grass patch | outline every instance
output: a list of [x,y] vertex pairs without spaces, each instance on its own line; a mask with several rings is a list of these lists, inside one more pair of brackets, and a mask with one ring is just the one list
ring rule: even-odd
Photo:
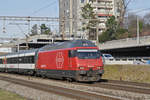
[[20,96],[19,96],[16,94],[6,91],[0,89],[0,100],[27,100],[25,99]]
[[136,65],[105,65],[104,68],[105,72],[102,78],[106,79],[115,80],[122,80],[126,81],[139,82],[146,83],[150,83],[150,66]]

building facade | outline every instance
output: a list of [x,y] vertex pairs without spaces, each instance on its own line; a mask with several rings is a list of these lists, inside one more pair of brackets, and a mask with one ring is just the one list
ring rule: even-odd
[[98,31],[99,34],[106,29],[106,27],[105,23],[109,17],[114,15],[118,19],[121,14],[121,9],[124,9],[122,5],[122,0],[59,0],[59,9],[60,27],[60,33],[71,36],[73,35],[76,36],[84,36],[85,34],[81,29],[84,22],[85,24],[85,19],[84,21],[81,15],[82,13],[82,7],[88,3],[90,3],[93,8],[97,18],[98,20],[99,18]]

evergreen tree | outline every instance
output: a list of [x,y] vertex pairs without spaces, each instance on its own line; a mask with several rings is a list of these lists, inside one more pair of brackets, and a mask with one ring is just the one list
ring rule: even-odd
[[41,24],[40,29],[41,27],[41,34],[51,35],[52,34],[51,29],[46,26],[45,24]]
[[[51,29],[44,24],[41,24],[40,26],[41,34],[50,35],[52,35]],[[36,24],[34,25],[32,26],[34,27],[32,27],[30,36],[33,36],[38,34],[38,25]]]
[[82,24],[83,26],[82,27],[82,31],[85,32],[85,31],[88,32],[89,39],[94,40],[96,40],[96,28],[98,21],[96,18],[95,14],[93,10],[93,6],[92,8],[91,4],[87,3],[83,8],[82,6],[82,14],[81,15],[84,21]]
[[117,22],[115,19],[115,16],[112,16],[107,20],[106,25],[106,29],[107,27],[106,31],[105,31],[100,35],[99,36],[99,42],[103,42],[111,40],[119,39],[122,38],[125,33],[129,31],[120,27],[118,27]]
[[33,36],[38,34],[38,27],[36,23],[35,25],[32,26],[34,27],[32,27],[30,36]]

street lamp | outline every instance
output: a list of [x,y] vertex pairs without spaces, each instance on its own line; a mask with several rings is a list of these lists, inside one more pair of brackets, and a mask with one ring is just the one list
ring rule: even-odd
[[137,15],[137,44],[140,44],[140,35],[139,22],[139,17]]
[[[140,25],[139,20],[139,19],[138,15],[136,15],[137,23],[137,43],[139,46],[140,42],[140,28],[139,23]],[[146,10],[144,9],[139,9],[137,10],[133,10],[129,11],[136,14],[139,13],[140,13]],[[129,12],[128,11],[128,13],[129,13]],[[129,14],[128,15],[129,17]]]

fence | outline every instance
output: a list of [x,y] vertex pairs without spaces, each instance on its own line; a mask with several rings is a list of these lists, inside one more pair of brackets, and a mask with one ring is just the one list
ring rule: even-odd
[[107,59],[105,59],[104,64],[113,65],[124,65],[133,64],[138,65],[139,64],[146,65],[150,64],[150,57],[133,57],[135,58],[131,57],[123,57],[121,58]]

